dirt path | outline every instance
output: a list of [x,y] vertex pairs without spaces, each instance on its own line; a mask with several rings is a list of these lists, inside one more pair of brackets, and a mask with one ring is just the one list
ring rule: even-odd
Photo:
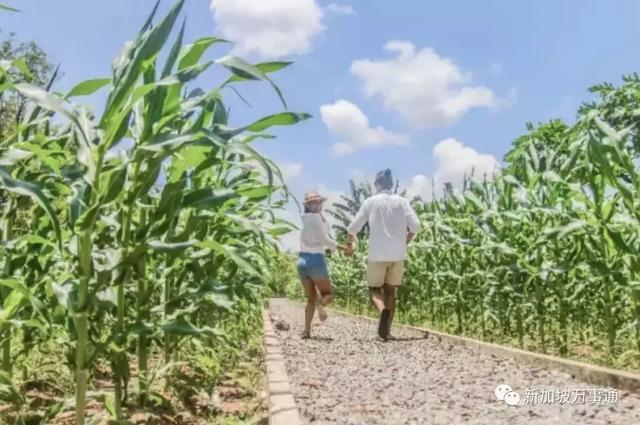
[[[572,379],[568,374],[538,368],[480,353],[470,348],[439,343],[432,339],[417,339],[394,328],[393,335],[398,339],[384,342],[376,337],[376,323],[332,314],[324,324],[312,327],[313,339],[301,340],[303,308],[298,304],[279,299],[272,302],[270,313],[283,349],[293,392],[303,420],[309,424],[432,424],[541,425],[640,424],[640,396],[623,391],[614,392]],[[521,397],[518,406],[510,406],[496,399],[495,390],[499,384],[507,384]],[[618,401],[604,399],[617,395]]]

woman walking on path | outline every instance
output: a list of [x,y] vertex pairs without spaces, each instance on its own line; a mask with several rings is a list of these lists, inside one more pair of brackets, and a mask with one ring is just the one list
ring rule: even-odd
[[310,338],[310,327],[316,307],[318,308],[318,314],[321,321],[326,320],[326,314],[323,309],[333,298],[333,292],[324,254],[326,249],[333,250],[338,249],[348,254],[349,250],[344,246],[340,246],[329,236],[329,226],[322,213],[322,204],[326,199],[316,192],[312,191],[305,194],[304,205],[304,213],[302,217],[302,229],[300,235],[300,251],[297,265],[298,273],[303,285],[307,299],[307,304],[305,310],[305,324],[302,338]]

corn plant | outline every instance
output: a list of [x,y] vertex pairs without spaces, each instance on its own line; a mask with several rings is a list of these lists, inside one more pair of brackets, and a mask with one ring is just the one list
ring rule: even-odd
[[[517,139],[512,150],[504,157],[508,165],[496,178],[479,180],[467,175],[460,191],[447,186],[443,197],[430,201],[417,200],[413,203],[424,226],[409,250],[404,286],[399,289],[399,309],[402,319],[439,327],[448,331],[499,341],[514,341],[520,347],[571,355],[572,344],[593,344],[608,358],[597,360],[607,363],[636,364],[640,337],[640,293],[638,283],[638,196],[640,180],[638,169],[637,116],[640,83],[637,75],[626,76],[621,87],[603,84],[591,89],[601,98],[580,108],[577,124],[569,126],[557,120],[537,126],[528,125],[529,133]],[[332,269],[346,287],[360,287],[362,279],[353,268],[361,265],[339,257]],[[345,305],[366,305],[366,295],[356,290],[341,293],[347,298]]]
[[[210,344],[226,343],[221,322],[236,300],[260,300],[260,265],[288,224],[276,221],[272,211],[283,206],[287,196],[278,167],[258,153],[250,144],[272,126],[291,125],[310,117],[306,114],[281,112],[237,128],[230,127],[222,93],[225,88],[247,81],[264,81],[270,84],[286,109],[282,94],[267,74],[289,66],[288,61],[253,65],[231,55],[209,61],[202,60],[208,49],[226,41],[208,36],[184,46],[184,23],[170,43],[184,0],[180,0],[154,25],[158,3],[132,42],[127,43],[114,61],[110,77],[80,82],[64,96],[34,85],[10,82],[5,76],[1,90],[12,91],[28,99],[30,112],[12,136],[1,142],[0,187],[8,193],[2,227],[7,253],[4,259],[2,300],[4,305],[0,319],[4,370],[10,372],[11,323],[21,308],[30,319],[26,325],[51,324],[62,317],[69,334],[70,350],[69,362],[76,376],[76,424],[85,423],[88,379],[98,359],[108,357],[111,367],[115,393],[106,400],[115,421],[124,421],[129,400],[132,356],[136,357],[136,402],[143,407],[149,400],[153,375],[150,370],[151,352],[162,349],[167,365],[174,361],[175,348],[184,338],[198,337]],[[189,86],[202,74],[215,65],[228,69],[232,75],[219,86],[208,90]],[[74,99],[107,89],[107,101],[99,117]],[[14,262],[18,250],[28,256],[37,247],[49,254],[44,266],[32,271],[29,264]],[[42,313],[44,298],[55,305],[55,318]],[[157,58],[165,46],[169,47],[163,63]],[[38,205],[38,211],[30,223],[27,215]],[[26,286],[15,283],[26,276]]]

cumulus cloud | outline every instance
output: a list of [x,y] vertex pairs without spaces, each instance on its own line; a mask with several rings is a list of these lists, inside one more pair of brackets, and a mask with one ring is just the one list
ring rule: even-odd
[[325,28],[322,22],[323,12],[316,0],[211,0],[211,9],[220,34],[234,43],[234,54],[243,55],[255,54],[263,58],[274,58],[305,53],[310,50],[312,42]]
[[355,13],[353,8],[349,5],[344,5],[333,3],[329,3],[325,8],[326,11],[333,14],[340,15],[352,15]]
[[420,197],[424,201],[431,201],[433,192],[432,188],[434,183],[431,177],[420,174],[412,177],[411,182],[407,186],[407,196],[410,200],[415,197]]
[[300,163],[282,163],[280,166],[283,176],[286,181],[289,181],[301,175],[303,170],[303,165]]
[[376,127],[371,127],[369,120],[359,107],[348,101],[339,99],[336,103],[321,106],[320,111],[322,120],[332,134],[338,137],[340,141],[334,144],[333,148],[335,155],[345,155],[350,154],[360,149],[369,148],[377,148],[388,145],[404,145],[408,143],[409,139],[407,135],[399,134],[394,133],[380,126]]
[[445,183],[450,182],[454,188],[462,189],[464,176],[474,175],[478,179],[483,179],[486,174],[488,180],[500,171],[500,162],[492,155],[479,153],[474,149],[452,138],[448,138],[439,142],[433,149],[433,154],[436,161],[436,170],[431,178],[424,175],[415,175],[408,186],[407,193],[409,197],[420,196],[424,200],[429,201],[434,194],[431,187],[435,188],[435,197],[440,196]]
[[365,94],[369,97],[378,97],[382,99],[384,106],[401,114],[406,121],[417,128],[429,128],[453,124],[472,108],[495,106],[497,99],[493,92],[487,87],[472,84],[472,74],[459,68],[451,59],[442,57],[431,48],[417,49],[413,43],[405,41],[390,41],[383,48],[397,55],[389,59],[364,59],[353,61],[350,72],[363,82]]

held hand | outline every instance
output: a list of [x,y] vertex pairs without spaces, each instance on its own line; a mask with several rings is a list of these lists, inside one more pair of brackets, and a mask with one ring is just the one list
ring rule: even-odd
[[347,244],[348,245],[341,245],[337,248],[341,251],[342,251],[345,256],[349,256],[353,255],[353,248],[352,246]]
[[347,245],[345,253],[345,255],[350,256],[352,256],[354,252],[354,248],[353,245]]

